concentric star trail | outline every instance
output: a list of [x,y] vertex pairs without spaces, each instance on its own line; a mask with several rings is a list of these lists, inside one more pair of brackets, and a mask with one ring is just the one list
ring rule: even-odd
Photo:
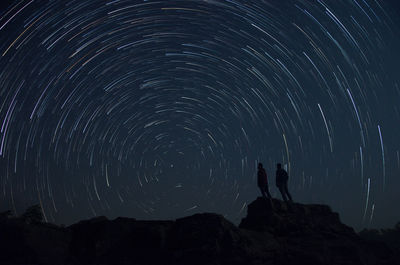
[[0,186],[2,193],[0,209],[11,208],[19,215],[27,206],[39,202],[49,222],[68,223],[95,215],[122,216],[150,219],[176,218],[191,213],[208,211],[217,212],[236,222],[244,215],[245,206],[258,196],[255,181],[257,162],[264,162],[273,196],[279,197],[274,185],[275,163],[280,162],[287,167],[290,177],[289,185],[296,201],[307,203],[327,203],[340,213],[344,221],[354,226],[389,225],[400,219],[394,200],[399,200],[399,106],[398,65],[399,53],[394,50],[400,42],[398,15],[391,4],[382,0],[290,0],[284,1],[190,0],[174,1],[20,0],[0,9]]

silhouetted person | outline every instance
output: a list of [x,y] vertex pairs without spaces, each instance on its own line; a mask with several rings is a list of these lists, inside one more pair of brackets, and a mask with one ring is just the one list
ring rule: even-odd
[[260,189],[263,197],[266,198],[267,198],[267,194],[269,199],[271,199],[272,198],[270,193],[269,190],[268,183],[267,174],[264,168],[263,167],[262,163],[259,163],[258,165],[257,182],[258,186]]
[[291,202],[292,200],[292,198],[288,190],[288,174],[282,167],[280,163],[277,164],[276,177],[276,185],[281,193],[283,200],[286,201],[289,199]]

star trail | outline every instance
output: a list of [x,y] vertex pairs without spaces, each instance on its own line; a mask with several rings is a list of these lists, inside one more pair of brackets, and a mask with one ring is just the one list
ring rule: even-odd
[[98,215],[134,217],[144,219],[171,219],[199,212],[218,212],[236,223],[246,213],[246,205],[260,195],[256,183],[257,164],[262,161],[268,174],[270,190],[274,197],[281,198],[275,186],[275,163],[283,163],[289,174],[289,187],[295,201],[306,203],[326,203],[340,213],[343,221],[355,227],[371,227],[392,226],[400,217],[397,203],[399,199],[400,97],[398,61],[400,40],[399,21],[395,3],[379,0],[295,0],[280,1],[202,0],[169,1],[21,0],[0,8],[0,209],[11,209],[18,215],[29,205],[40,204],[48,222],[67,223]]

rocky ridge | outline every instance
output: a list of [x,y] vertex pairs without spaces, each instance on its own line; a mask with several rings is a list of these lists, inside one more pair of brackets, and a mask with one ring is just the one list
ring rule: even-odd
[[[197,214],[172,221],[145,221],[120,217],[110,221],[105,217],[99,217],[77,223],[68,227],[64,227],[43,223],[27,223],[17,218],[0,218],[0,264],[212,264],[317,264],[399,265],[398,247],[400,239],[389,237],[393,241],[388,244],[376,234],[365,231],[359,235],[351,228],[341,223],[338,215],[325,205],[305,205],[297,203],[286,203],[275,199],[267,200],[260,197],[248,205],[247,215],[237,227],[220,215],[211,213]],[[392,231],[400,233],[396,228]]]

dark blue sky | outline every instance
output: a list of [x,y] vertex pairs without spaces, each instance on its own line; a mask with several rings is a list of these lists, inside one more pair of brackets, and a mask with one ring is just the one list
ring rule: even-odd
[[389,227],[400,221],[399,202],[400,134],[399,39],[399,4],[395,1],[370,0],[316,1],[145,1],[31,1],[2,2],[0,17],[0,169],[1,209],[13,209],[18,215],[29,205],[40,203],[49,222],[70,223],[97,215],[135,217],[141,219],[171,219],[199,212],[218,212],[237,223],[245,213],[247,204],[259,196],[255,180],[257,162],[264,162],[273,196],[280,198],[274,183],[275,163],[282,162],[290,174],[289,187],[296,202],[328,204],[340,214],[344,222],[355,227]]

